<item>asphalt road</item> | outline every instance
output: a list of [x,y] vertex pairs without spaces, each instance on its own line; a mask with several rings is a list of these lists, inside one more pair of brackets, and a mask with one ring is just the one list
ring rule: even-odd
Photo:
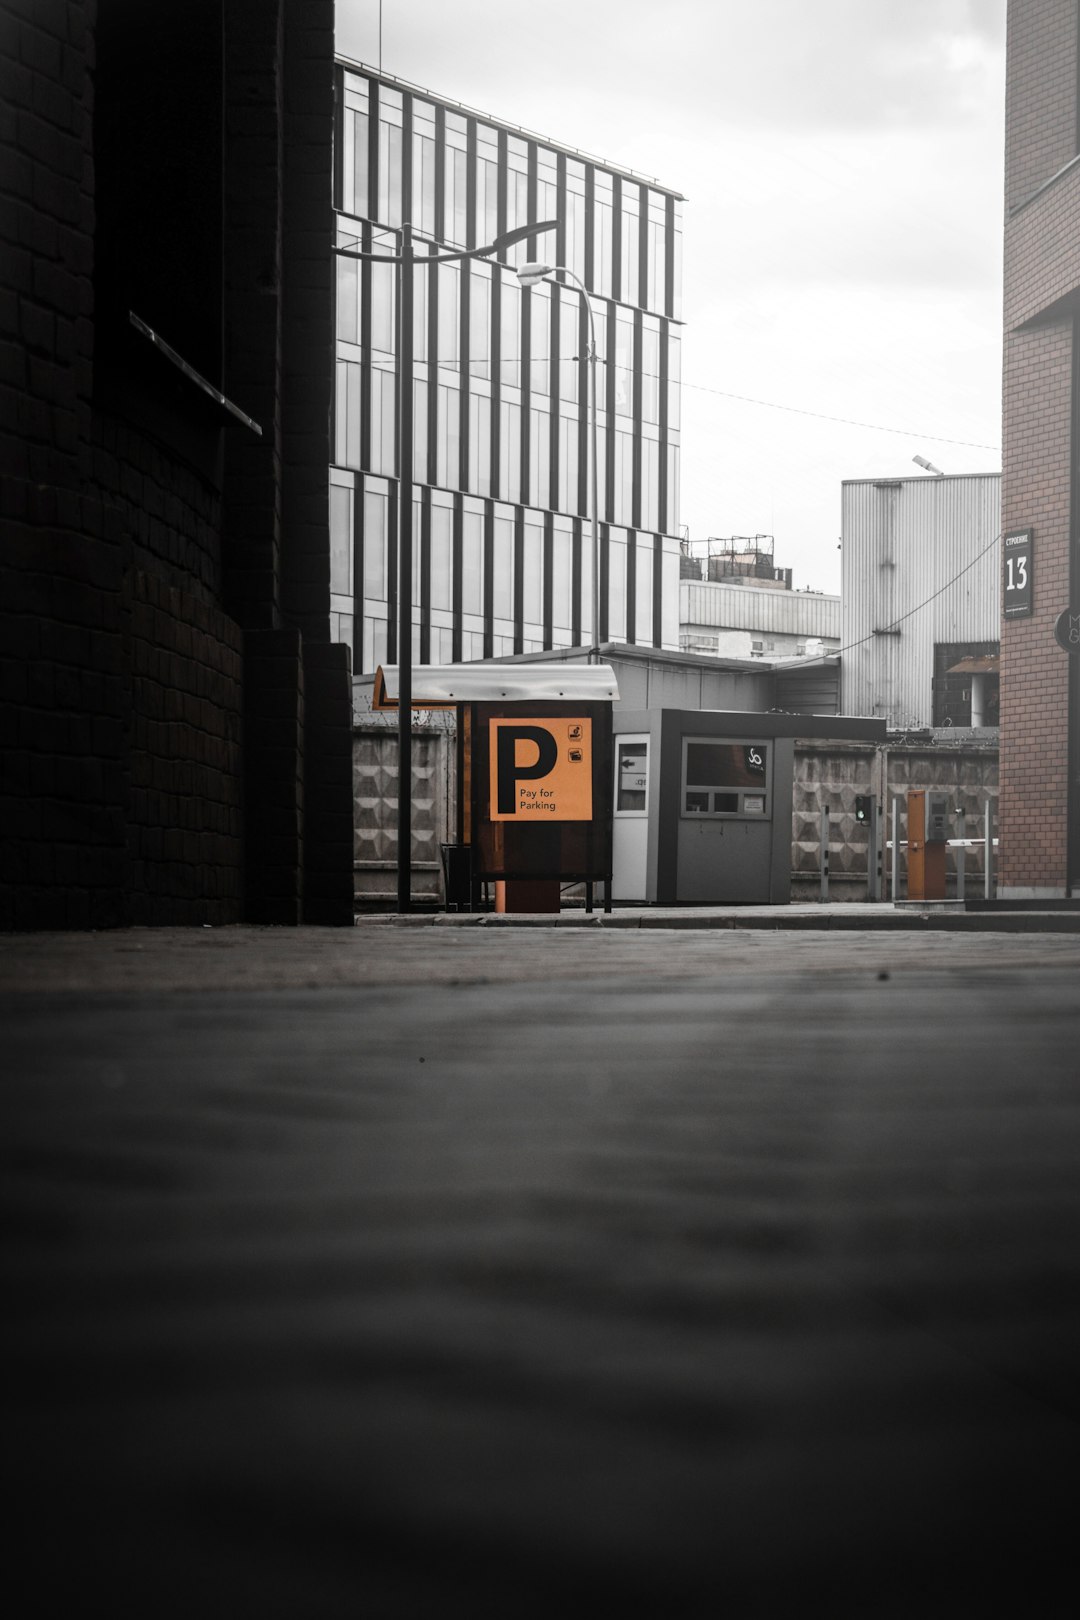
[[17,1505],[8,1587],[31,1575],[18,1615],[107,1607],[116,1616],[400,1617],[589,1615],[938,1617],[1074,1614],[1080,1344],[1080,936],[439,929],[368,925],[352,931],[198,930],[0,939],[3,1187],[5,1458]]

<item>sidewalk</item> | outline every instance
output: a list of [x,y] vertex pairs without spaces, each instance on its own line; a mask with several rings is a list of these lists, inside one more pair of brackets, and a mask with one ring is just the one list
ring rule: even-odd
[[1080,910],[1031,910],[1014,909],[968,910],[956,901],[918,903],[902,901],[896,904],[856,902],[796,902],[786,905],[692,905],[672,907],[618,905],[607,914],[599,906],[590,914],[578,907],[555,914],[460,912],[373,913],[363,917],[364,923],[405,926],[528,928],[701,929],[763,929],[926,932],[934,930],[1007,933],[1080,933]]

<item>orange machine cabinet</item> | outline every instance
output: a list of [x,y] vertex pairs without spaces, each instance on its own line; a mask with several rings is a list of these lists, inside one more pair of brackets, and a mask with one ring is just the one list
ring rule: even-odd
[[943,900],[946,896],[946,841],[942,838],[927,839],[927,793],[923,790],[910,790],[907,796],[908,853],[907,876],[907,895],[910,900]]

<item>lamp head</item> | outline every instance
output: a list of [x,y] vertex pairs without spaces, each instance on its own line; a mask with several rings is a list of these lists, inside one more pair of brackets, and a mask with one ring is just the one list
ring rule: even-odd
[[553,271],[553,267],[545,263],[531,262],[516,266],[516,273],[522,286],[531,287],[546,279]]

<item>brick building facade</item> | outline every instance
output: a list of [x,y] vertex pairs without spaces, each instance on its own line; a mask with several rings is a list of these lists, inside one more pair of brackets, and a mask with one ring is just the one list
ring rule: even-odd
[[128,923],[352,921],[351,724],[348,650],[329,641],[329,417],[332,369],[333,2],[320,0],[9,0],[0,19],[0,255],[5,266],[0,301],[0,469],[3,763],[0,927],[100,927]]
[[1003,490],[1002,530],[1032,529],[1034,594],[1030,614],[1002,620],[1000,854],[999,894],[1005,897],[1058,897],[1080,888],[1080,744],[1080,667],[1054,641],[1055,621],[1067,606],[1080,607],[1077,547],[1080,536],[1080,9],[1077,0],[1010,0],[1008,8],[1005,180]]

